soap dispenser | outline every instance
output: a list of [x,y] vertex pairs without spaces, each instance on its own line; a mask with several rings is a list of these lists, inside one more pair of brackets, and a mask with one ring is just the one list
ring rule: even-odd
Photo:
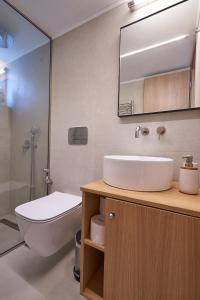
[[183,156],[184,162],[180,169],[179,184],[179,190],[184,193],[189,194],[198,194],[199,188],[199,175],[198,164],[193,162],[193,156],[191,155],[185,155],[187,156]]

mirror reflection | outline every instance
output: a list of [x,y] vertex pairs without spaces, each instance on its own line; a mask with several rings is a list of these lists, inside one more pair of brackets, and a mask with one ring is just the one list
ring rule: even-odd
[[139,114],[161,112],[199,108],[200,106],[200,92],[198,88],[200,84],[200,38],[199,25],[198,0],[187,0],[174,6],[131,24],[121,28],[120,59],[120,77],[119,108],[118,115],[123,116]]

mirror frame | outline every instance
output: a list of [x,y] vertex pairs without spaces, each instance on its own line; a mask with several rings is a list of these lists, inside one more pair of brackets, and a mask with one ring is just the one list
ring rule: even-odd
[[119,51],[119,66],[118,85],[118,110],[117,115],[119,118],[128,117],[141,116],[145,115],[160,114],[172,112],[192,111],[200,110],[200,107],[191,108],[172,110],[163,111],[140,113],[138,113],[130,115],[121,115],[119,114],[120,98],[120,81],[121,63],[120,56],[121,44],[121,40],[122,30],[127,27],[137,23],[146,19],[153,16],[163,12],[169,9],[179,5],[185,2],[190,1],[188,0],[181,0],[174,4],[162,9],[155,12],[139,19],[123,26],[121,27],[120,28],[120,32]]

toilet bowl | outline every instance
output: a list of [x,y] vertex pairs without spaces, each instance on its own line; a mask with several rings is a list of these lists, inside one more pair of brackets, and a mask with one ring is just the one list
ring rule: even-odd
[[80,229],[81,207],[81,197],[69,194],[57,192],[56,192],[44,197],[24,204],[16,207],[15,212],[21,235],[28,246],[41,256],[49,256],[55,253],[71,240],[72,240],[76,232]]

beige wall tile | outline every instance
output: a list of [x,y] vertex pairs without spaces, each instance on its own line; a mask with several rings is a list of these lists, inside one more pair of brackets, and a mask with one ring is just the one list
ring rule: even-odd
[[[118,88],[119,52],[119,37],[120,27],[132,21],[164,7],[168,1],[157,1],[151,5],[131,14],[127,8],[127,4],[122,5],[55,40],[53,44],[52,104],[51,119],[51,171],[54,182],[53,189],[78,193],[80,186],[85,183],[102,177],[102,163],[104,154],[137,154],[169,156],[175,159],[175,174],[173,178],[177,179],[182,155],[188,153],[193,153],[196,161],[200,162],[200,140],[199,136],[200,120],[200,112],[183,112],[134,117],[119,119],[117,115]],[[89,142],[87,146],[69,146],[67,140],[67,131],[70,126],[89,126]],[[137,124],[143,124],[150,129],[149,137],[134,138],[134,131]],[[156,133],[156,127],[165,125],[167,130],[166,135],[159,140]]]

